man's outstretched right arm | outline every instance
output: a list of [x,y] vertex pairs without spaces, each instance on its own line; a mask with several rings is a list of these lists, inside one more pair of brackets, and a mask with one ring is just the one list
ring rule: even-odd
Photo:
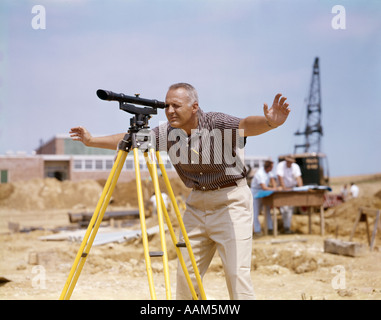
[[72,128],[69,133],[73,141],[81,141],[85,145],[89,147],[93,147],[100,148],[116,150],[119,142],[125,137],[125,133],[121,133],[113,135],[107,136],[97,137],[93,137],[87,129],[81,126]]

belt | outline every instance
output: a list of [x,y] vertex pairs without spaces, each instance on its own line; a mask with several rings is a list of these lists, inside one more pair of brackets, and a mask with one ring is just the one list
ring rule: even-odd
[[237,186],[237,184],[234,180],[233,182],[228,183],[218,187],[214,188],[210,188],[206,189],[207,188],[199,186],[193,187],[193,189],[191,190],[198,191],[212,191],[219,190],[225,188],[236,186]]

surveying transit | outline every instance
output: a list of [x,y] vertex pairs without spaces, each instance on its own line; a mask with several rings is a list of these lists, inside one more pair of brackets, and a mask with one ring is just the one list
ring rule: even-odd
[[[118,101],[120,109],[134,115],[130,120],[130,127],[124,137],[119,143],[117,156],[94,212],[60,297],[60,300],[68,300],[71,296],[82,269],[87,258],[108,205],[129,151],[133,150],[139,211],[139,215],[146,268],[151,299],[157,300],[153,280],[153,275],[151,267],[151,257],[162,257],[165,283],[166,299],[171,299],[171,292],[163,216],[166,222],[170,235],[193,298],[198,299],[197,295],[191,280],[179,247],[186,247],[189,255],[200,292],[201,299],[206,300],[206,298],[201,279],[182,218],[159,151],[156,151],[156,157],[170,198],[185,242],[178,242],[160,191],[154,147],[155,143],[149,129],[148,122],[152,115],[157,114],[157,108],[163,109],[167,107],[165,103],[160,101],[140,98],[138,94],[134,97],[99,89],[96,94],[100,99],[110,101]],[[144,157],[152,179],[155,193],[160,237],[161,251],[149,251],[148,239],[146,227],[143,195],[138,152],[139,148],[144,153]],[[137,107],[133,104],[141,105],[146,107]]]

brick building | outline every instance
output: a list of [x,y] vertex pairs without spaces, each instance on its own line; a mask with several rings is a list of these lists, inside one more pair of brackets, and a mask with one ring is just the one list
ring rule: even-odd
[[[33,155],[28,155],[24,153],[9,153],[0,156],[1,183],[11,182],[39,178],[55,177],[59,180],[69,180],[76,181],[88,179],[107,179],[109,175],[115,159],[116,151],[87,147],[80,143],[72,140],[69,135],[57,135],[40,146]],[[128,156],[118,181],[128,181],[135,178],[135,173],[132,152]],[[142,178],[149,176],[148,170],[143,157],[140,160],[140,166]],[[163,159],[169,177],[177,175],[172,166],[166,159]]]
[[[97,148],[86,147],[82,143],[72,140],[69,135],[57,135],[40,146],[33,155],[28,155],[24,153],[8,153],[5,155],[0,155],[0,171],[1,183],[12,182],[40,178],[54,177],[60,180],[69,180],[76,181],[88,179],[96,180],[103,179],[107,179],[109,175],[114,162],[116,151]],[[118,181],[126,182],[135,179],[135,174],[133,157],[131,152],[128,156]],[[245,156],[245,164],[253,168],[258,168],[268,157],[251,157]],[[162,156],[169,178],[177,176],[177,174],[167,157]],[[149,173],[144,160],[143,155],[140,160],[140,167],[142,178],[149,177]]]

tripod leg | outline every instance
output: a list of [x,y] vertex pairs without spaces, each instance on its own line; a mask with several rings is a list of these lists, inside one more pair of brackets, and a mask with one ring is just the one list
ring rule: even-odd
[[152,300],[156,300],[156,295],[153,281],[153,277],[149,252],[147,232],[146,227],[144,207],[142,187],[141,183],[140,166],[139,161],[138,148],[133,148],[134,158],[135,171],[136,175],[137,193],[138,198],[139,212],[140,221],[142,234],[142,238],[146,268],[148,279],[150,294]]
[[203,286],[202,281],[197,265],[191,246],[189,240],[178,206],[167,174],[159,152],[157,150],[156,155],[165,183],[168,192],[175,211],[176,216],[179,223],[181,232],[183,236],[188,252],[194,271],[197,283],[200,291],[201,299],[206,301],[206,295]]
[[[198,298],[192,282],[180,249],[177,245],[178,242],[168,213],[162,196],[160,191],[160,200],[167,226],[173,243],[175,247],[176,252],[179,259],[180,264],[184,273],[189,287],[192,295],[193,299],[198,300]],[[152,180],[153,180],[153,174],[154,175],[152,167],[149,160],[148,159],[148,155],[149,154],[145,153],[144,154],[147,164]],[[155,194],[157,194],[156,191]]]
[[165,281],[166,293],[166,298],[171,300],[171,290],[169,276],[169,271],[167,250],[165,238],[164,222],[163,217],[163,208],[161,200],[161,195],[158,178],[156,163],[154,156],[154,150],[150,148],[149,153],[149,157],[145,156],[146,162],[150,172],[154,187],[157,207],[157,212],[159,227],[160,236],[161,248],[163,252],[163,268]]
[[191,279],[187,268],[183,257],[180,249],[178,246],[178,242],[168,213],[162,196],[161,197],[161,202],[162,206],[164,209],[164,215],[171,237],[173,243],[175,247],[176,252],[179,259],[180,264],[184,273],[188,286],[191,292],[192,296],[194,300],[198,300],[198,298],[197,294],[195,290]]
[[73,291],[89,252],[103,218],[104,214],[114,189],[127,156],[127,152],[119,150],[117,157],[99,200],[80,247],[71,270],[60,297],[60,300],[69,300]]

